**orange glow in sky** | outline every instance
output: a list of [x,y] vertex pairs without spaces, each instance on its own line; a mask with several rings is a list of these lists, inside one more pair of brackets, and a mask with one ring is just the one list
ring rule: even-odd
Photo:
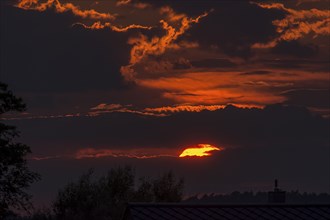
[[210,151],[219,151],[223,149],[216,147],[209,144],[198,144],[198,146],[196,147],[190,147],[184,150],[179,156],[179,157],[196,156],[200,157],[209,156],[211,155]]

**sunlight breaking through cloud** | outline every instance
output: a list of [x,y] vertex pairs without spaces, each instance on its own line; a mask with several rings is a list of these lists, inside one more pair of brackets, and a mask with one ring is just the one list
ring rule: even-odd
[[200,157],[210,156],[212,155],[211,152],[214,151],[220,151],[224,149],[222,148],[216,147],[212,145],[208,144],[198,144],[197,147],[189,147],[184,150],[179,156],[180,157],[188,157],[186,156],[193,157],[191,156]]

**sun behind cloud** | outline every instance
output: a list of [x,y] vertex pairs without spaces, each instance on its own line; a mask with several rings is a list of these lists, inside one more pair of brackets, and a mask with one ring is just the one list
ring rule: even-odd
[[189,147],[184,150],[179,156],[180,157],[195,156],[200,157],[211,156],[211,151],[219,151],[224,149],[220,148],[219,148],[209,144],[198,144],[197,147]]

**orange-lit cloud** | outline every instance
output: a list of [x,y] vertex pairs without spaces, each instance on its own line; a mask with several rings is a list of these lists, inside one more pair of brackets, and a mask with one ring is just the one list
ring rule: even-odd
[[298,0],[296,6],[297,4],[297,6],[305,3],[318,2],[325,1],[323,0]]
[[69,11],[73,13],[73,14],[82,18],[88,18],[98,20],[98,19],[103,20],[113,20],[117,17],[116,16],[109,13],[105,13],[97,12],[97,11],[93,9],[85,10],[80,9],[79,7],[71,3],[62,3],[58,0],[47,0],[46,2],[42,2],[38,0],[20,0],[18,4],[16,5],[17,7],[25,10],[29,10],[46,11],[47,9],[51,9],[54,8],[54,10],[58,13],[64,13]]
[[118,104],[110,104],[102,103],[90,109],[91,110],[88,114],[88,115],[93,116],[97,116],[101,114],[107,113],[118,112],[125,113],[129,113],[147,116],[162,117],[167,116],[168,115],[158,112],[156,112],[141,110],[132,109],[130,105],[126,106],[125,106]]
[[184,103],[210,105],[226,104],[230,103],[239,104],[262,105],[281,102],[284,101],[284,98],[276,94],[269,92],[263,91],[263,88],[268,88],[274,86],[274,82],[271,80],[276,80],[277,84],[281,83],[279,78],[274,79],[274,76],[268,76],[267,82],[261,83],[257,83],[266,79],[255,76],[242,77],[239,73],[231,72],[195,72],[191,73],[183,73],[177,76],[163,77],[155,79],[145,79],[137,80],[137,83],[142,86],[162,90],[164,90],[163,97],[173,100],[178,103]]
[[[57,13],[65,13],[63,12],[71,11],[73,14],[82,18],[87,18],[95,20],[114,20],[117,16],[107,13],[103,13],[95,11],[97,10],[91,9],[87,10],[83,10],[76,6],[71,3],[62,3],[58,0],[48,0],[45,2],[40,2],[40,0],[21,0],[16,6],[19,8],[26,10],[36,10],[42,12],[48,9],[52,9],[54,8]],[[108,22],[97,21],[90,25],[79,22],[72,25],[80,25],[85,28],[88,29],[96,30],[108,28],[114,31],[119,32],[125,32],[131,29],[151,29],[152,27],[135,24],[131,24],[124,27],[120,27]],[[124,4],[125,2],[129,3],[131,1],[120,1],[116,4]]]
[[186,15],[182,13],[180,14],[176,13],[172,8],[168,6],[165,6],[160,8],[160,14],[165,15],[167,16],[167,20],[171,22],[176,22],[182,20],[185,16],[186,18]]
[[129,6],[139,9],[144,9],[150,7],[151,7],[151,5],[147,3],[138,2],[136,3],[132,3],[132,0],[119,0],[116,2],[116,6]]
[[131,0],[119,0],[116,2],[116,6],[120,6],[130,4],[131,2]]
[[137,25],[139,24],[133,24],[123,27],[119,27],[114,25],[109,22],[106,22],[102,24],[100,21],[96,21],[98,22],[95,22],[91,25],[87,25],[79,22],[74,24],[75,25],[80,25],[85,28],[88,29],[96,30],[108,28],[114,31],[119,32],[125,32],[131,29],[147,29],[149,30],[153,28],[149,26]]
[[150,7],[151,7],[151,5],[147,3],[145,3],[139,2],[141,3],[137,3],[133,4],[133,7],[140,9],[144,9]]
[[91,108],[91,110],[113,110],[122,108],[124,107],[120,104],[110,104],[102,103],[96,106]]
[[210,152],[214,151],[218,151],[223,150],[223,148],[219,148],[211,145],[209,144],[198,144],[198,146],[196,147],[189,147],[184,150],[179,156],[180,157],[185,157],[189,156],[189,157],[193,156],[200,157],[211,156],[211,154]]
[[33,160],[38,161],[47,160],[56,159],[63,158],[67,158],[69,157],[62,155],[64,156],[34,156],[27,159],[29,160]]
[[161,19],[160,23],[163,29],[167,32],[161,37],[154,37],[151,39],[141,33],[138,37],[130,38],[128,42],[129,44],[133,45],[130,54],[130,60],[129,65],[121,67],[121,71],[122,75],[128,80],[134,80],[136,73],[133,67],[143,59],[150,55],[160,55],[164,53],[167,49],[175,47],[176,48],[181,47],[178,44],[174,45],[173,44],[178,38],[178,37],[182,35],[190,28],[193,23],[198,23],[202,18],[207,16],[209,14],[205,13],[195,18],[190,18],[185,15],[183,16],[178,16],[171,12],[168,17],[170,21],[175,20],[179,22],[179,26],[172,25],[167,21]]
[[215,111],[219,109],[222,109],[226,106],[222,105],[179,105],[175,106],[168,106],[153,108],[146,108],[145,111],[150,112],[171,112],[169,113],[177,112],[181,112],[185,111],[190,112],[200,112],[206,110],[211,111]]
[[315,37],[322,35],[330,35],[330,10],[322,10],[313,8],[309,10],[298,10],[287,8],[281,3],[253,3],[263,8],[268,9],[277,9],[282,10],[288,13],[284,19],[278,20],[273,21],[273,25],[277,26],[277,31],[280,36],[273,40],[266,43],[258,43],[251,46],[254,48],[270,48],[276,46],[278,42],[283,41],[290,41],[299,39],[309,34],[311,34]]
[[[185,112],[192,112],[211,111],[215,111],[221,109],[223,109],[227,106],[225,105],[178,105],[174,106],[168,106],[153,108],[145,108],[145,111],[150,112],[155,112],[162,113],[162,112],[166,113]],[[232,104],[235,106],[239,108],[261,108],[261,106],[255,105],[248,105],[236,104]]]
[[[301,71],[295,70],[288,74],[283,74],[282,70],[265,75],[242,75],[242,72],[189,72],[156,78],[144,79],[136,79],[138,85],[149,88],[156,89],[163,91],[163,97],[175,101],[179,106],[182,105],[185,107],[175,107],[162,110],[172,111],[190,108],[186,106],[196,105],[209,106],[215,105],[216,108],[221,108],[221,105],[234,104],[244,107],[261,107],[270,104],[285,102],[286,97],[278,92],[289,89],[295,86],[305,86],[310,82],[326,82],[329,80],[327,72],[314,73],[307,71]],[[193,110],[203,109],[203,107],[194,107],[189,110]],[[214,107],[205,107],[211,109]],[[161,109],[156,110],[161,111]]]
[[167,116],[166,114],[158,113],[148,112],[146,111],[134,110],[126,108],[123,108],[119,109],[104,111],[98,111],[90,112],[89,115],[92,116],[97,116],[104,113],[120,112],[123,113],[130,113],[140,115],[146,116],[163,117]]

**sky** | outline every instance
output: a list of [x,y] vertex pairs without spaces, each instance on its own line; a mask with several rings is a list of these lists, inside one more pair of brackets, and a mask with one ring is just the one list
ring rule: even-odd
[[[156,176],[171,169],[179,176],[184,176],[186,184],[185,195],[192,195],[198,193],[228,193],[235,190],[246,191],[267,191],[273,189],[273,179],[278,178],[282,189],[312,192],[330,192],[330,42],[330,0],[255,1],[201,0],[24,0],[1,0],[0,27],[0,80],[8,84],[15,94],[23,98],[27,105],[27,111],[21,114],[9,113],[2,118],[6,123],[14,125],[22,132],[18,140],[29,145],[33,151],[28,157],[29,166],[42,175],[42,180],[32,186],[31,191],[37,204],[46,204],[56,197],[57,190],[92,167],[99,175],[114,167],[129,165],[135,167],[137,175]],[[203,157],[193,156],[179,157],[186,148],[204,149]]]

